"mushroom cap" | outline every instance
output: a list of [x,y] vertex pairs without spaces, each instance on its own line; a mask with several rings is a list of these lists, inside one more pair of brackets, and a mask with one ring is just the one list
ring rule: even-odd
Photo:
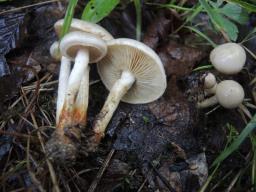
[[205,76],[204,81],[204,87],[205,89],[209,89],[215,86],[217,82],[216,79],[215,75],[211,73],[209,73]]
[[241,45],[234,43],[226,43],[221,45],[220,45],[213,49],[210,54],[210,60],[214,67],[220,72],[224,74],[235,74],[241,71],[246,61],[246,55],[245,51]]
[[224,80],[217,85],[216,94],[217,99],[220,104],[221,105],[226,108],[230,109],[238,107],[242,102],[244,98],[244,92],[243,88],[240,84],[235,81],[231,80]]
[[60,43],[60,50],[62,55],[72,60],[74,60],[76,56],[78,51],[82,49],[87,49],[89,52],[89,63],[93,63],[97,62],[105,56],[107,52],[107,46],[105,42],[100,38],[92,34],[80,31],[73,31],[75,32],[71,32],[64,36]]
[[[69,32],[77,31],[81,31],[89,33],[95,35],[99,37],[105,41],[112,40],[113,38],[113,37],[109,32],[99,25],[98,25],[94,23],[87,22],[82,20],[73,18],[71,24]],[[58,36],[60,36],[62,27],[64,23],[64,19],[60,19],[62,20],[58,20],[54,25],[55,30]]]
[[167,87],[165,70],[161,61],[157,54],[150,48],[144,44],[135,40],[131,39],[123,38],[111,40],[107,42],[108,48],[108,53],[97,65],[99,74],[105,86],[110,90],[116,81],[120,78],[123,71],[127,71],[133,74],[135,78],[135,81],[132,86],[123,97],[121,100],[125,102],[135,104],[139,104],[151,102],[159,98],[164,92]]
[[50,50],[50,54],[52,57],[53,58],[58,61],[60,61],[61,57],[60,51],[59,48],[59,43],[60,42],[56,41],[51,45]]

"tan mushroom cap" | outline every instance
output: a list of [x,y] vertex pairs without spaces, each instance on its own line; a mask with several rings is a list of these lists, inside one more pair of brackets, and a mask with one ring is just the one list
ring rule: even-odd
[[220,72],[224,74],[235,74],[241,71],[246,61],[246,55],[245,51],[241,45],[234,43],[226,43],[221,45],[220,45],[215,48],[211,51],[210,58],[210,60],[214,67]]
[[[73,18],[72,21],[69,32],[77,31],[81,31],[93,34],[99,37],[105,41],[112,40],[113,38],[113,37],[109,32],[99,25],[81,20]],[[55,30],[58,36],[60,36],[62,27],[64,23],[64,19],[60,19],[62,20],[58,20],[54,25]]]
[[135,104],[152,102],[157,99],[163,94],[165,90],[167,85],[166,80],[166,76],[163,65],[160,59],[156,53],[150,48],[144,44],[135,40],[123,38],[115,39],[107,42],[108,48],[108,53],[97,65],[99,74],[102,80],[106,87],[110,90],[116,81],[120,78],[123,71],[128,71],[132,73],[135,78],[135,82],[122,99],[122,101],[129,103]]
[[238,107],[242,102],[244,98],[244,92],[243,88],[240,84],[235,81],[231,80],[224,80],[218,84],[216,91],[216,96],[218,101],[223,107],[231,109],[234,108]]
[[215,86],[217,82],[216,79],[215,75],[211,73],[209,73],[205,76],[204,83],[204,87],[205,89],[209,89]]
[[60,48],[61,54],[72,60],[74,60],[76,56],[78,51],[84,49],[88,49],[89,53],[89,63],[93,63],[97,62],[105,56],[107,52],[107,46],[105,42],[101,39],[91,34],[79,31],[73,31],[75,32],[71,32],[64,36],[60,43]]
[[52,57],[53,58],[58,61],[61,59],[61,55],[59,49],[59,43],[60,42],[56,41],[51,45],[50,50],[50,54]]

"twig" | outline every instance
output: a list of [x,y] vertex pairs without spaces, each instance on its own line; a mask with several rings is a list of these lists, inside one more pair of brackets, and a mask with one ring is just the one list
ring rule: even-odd
[[[46,159],[46,163],[47,163],[50,174],[52,180],[53,186],[55,192],[60,192],[60,191],[57,181],[56,175],[53,167],[51,163],[48,159]],[[45,154],[45,149],[43,141],[41,134],[39,130],[39,128],[34,115],[32,111],[30,111],[30,115],[34,124],[34,126],[37,130],[37,135],[40,142],[43,153]],[[23,95],[24,97],[25,103],[28,104],[28,100],[25,94]],[[23,94],[23,91],[22,92]]]
[[137,192],[141,192],[141,191],[144,187],[148,179],[149,178],[145,178],[143,182],[137,191]]
[[94,192],[97,186],[100,181],[103,174],[108,166],[111,159],[115,151],[115,149],[112,149],[109,153],[105,161],[100,169],[97,174],[95,178],[91,184],[87,192]]
[[37,139],[34,137],[29,135],[16,132],[12,131],[12,132],[1,130],[0,129],[0,134],[13,136],[16,137],[27,138],[25,139],[33,137],[31,138],[33,139]]
[[170,192],[177,192],[175,190],[166,179],[163,175],[159,173],[159,172],[151,162],[149,163],[150,167],[152,167],[153,170],[164,184],[168,189]]
[[0,12],[0,16],[1,15],[8,13],[15,12],[20,10],[29,8],[37,6],[39,6],[52,3],[55,2],[59,2],[59,0],[50,0],[48,1],[37,3],[34,4],[21,7],[15,8],[8,10]]
[[42,186],[40,182],[36,177],[35,175],[31,170],[29,156],[30,156],[29,152],[30,148],[30,139],[28,136],[27,144],[26,155],[27,155],[26,159],[27,169],[31,178],[33,182],[37,187],[37,189],[41,192],[45,192],[45,191]]

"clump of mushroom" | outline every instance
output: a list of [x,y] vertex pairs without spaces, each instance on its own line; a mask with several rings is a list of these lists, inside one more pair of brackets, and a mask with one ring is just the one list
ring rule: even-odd
[[166,88],[166,77],[163,65],[157,54],[150,48],[144,44],[135,40],[123,38],[112,40],[107,42],[108,48],[108,53],[97,65],[99,74],[104,84],[110,92],[102,109],[94,121],[93,130],[95,134],[91,141],[89,151],[94,151],[102,138],[104,138],[105,130],[113,115],[120,101],[133,104],[141,104],[151,102],[159,98],[164,92]]
[[210,54],[210,60],[215,69],[221,73],[229,75],[239,73],[242,69],[245,64],[246,59],[246,55],[245,51],[242,46],[236,43],[227,43],[220,45],[213,49]]
[[[88,63],[93,63],[97,62],[107,54],[107,47],[105,41],[109,40],[114,38],[105,29],[96,24],[91,23],[76,19],[73,19],[71,24],[70,31],[68,34],[64,36],[60,43],[54,43],[51,48],[51,54],[57,59],[61,57],[61,66],[59,80],[56,117],[56,129],[52,137],[47,143],[46,148],[49,155],[55,160],[65,161],[68,160],[72,160],[76,157],[77,149],[77,144],[79,143],[81,135],[81,128],[85,126],[87,117],[88,98],[89,86],[89,70]],[[54,28],[59,37],[64,21],[63,19],[55,23]],[[74,61],[73,69],[70,72],[71,62]]]
[[215,95],[209,98],[202,101],[197,104],[198,108],[204,108],[212,106],[217,104],[218,103],[225,108],[230,109],[232,109],[238,107],[242,104],[244,97],[244,92],[243,88],[240,84],[235,81],[231,80],[224,80],[216,85],[216,88]]

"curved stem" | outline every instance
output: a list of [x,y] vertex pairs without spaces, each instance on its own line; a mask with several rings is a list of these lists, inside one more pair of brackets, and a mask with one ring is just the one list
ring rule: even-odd
[[56,111],[56,123],[57,125],[59,121],[59,117],[64,104],[65,94],[67,86],[69,75],[70,75],[71,61],[67,58],[63,56],[62,55],[61,62],[59,76],[58,91]]
[[75,102],[78,92],[82,78],[84,74],[85,70],[88,66],[89,60],[89,53],[87,49],[80,49],[77,54],[75,59],[75,63],[69,77],[66,91],[65,95],[65,99],[63,109],[61,113],[60,118],[59,127],[63,127],[72,125],[73,123],[73,113]]
[[216,93],[217,84],[215,84],[212,88],[206,89],[204,91],[205,96],[207,96],[212,95]]
[[135,81],[135,78],[132,73],[131,73],[127,71],[123,71],[121,77],[118,81],[117,80],[111,89],[106,101],[101,111],[97,116],[93,126],[94,133],[99,136],[99,141],[104,135],[105,130],[113,115],[120,102],[121,99],[127,92],[131,87]]
[[207,99],[206,99],[203,101],[197,103],[197,107],[200,108],[206,108],[214,105],[218,103],[217,97],[215,95],[211,97]]
[[74,111],[73,116],[74,114],[73,120],[76,124],[85,125],[86,125],[87,115],[88,102],[89,94],[89,75],[90,67],[88,66],[85,70],[82,78],[78,93],[75,103]]
[[241,103],[238,107],[250,120],[252,117],[252,115],[246,106],[245,106]]

